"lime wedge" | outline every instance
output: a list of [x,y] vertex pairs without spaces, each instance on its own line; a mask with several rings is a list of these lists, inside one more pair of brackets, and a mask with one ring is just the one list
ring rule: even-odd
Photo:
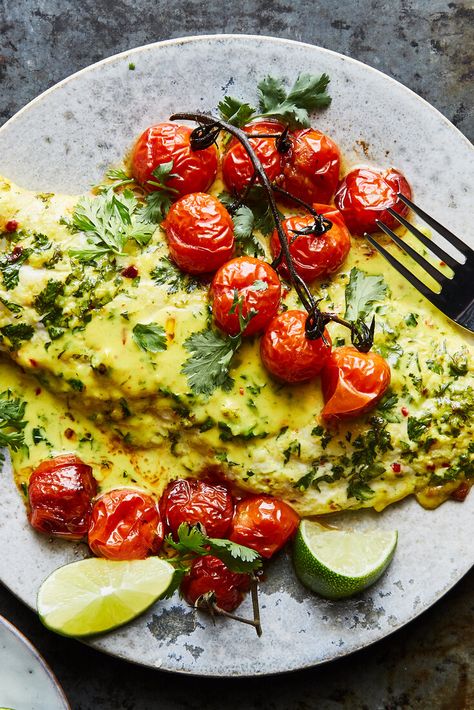
[[365,532],[330,529],[314,521],[302,520],[295,537],[293,552],[293,560],[297,576],[304,585],[325,598],[336,599],[347,597],[362,591],[379,579],[392,560],[397,543],[397,531],[376,530]]
[[174,569],[170,563],[157,557],[150,557],[143,560],[119,561],[97,558],[90,558],[66,565],[54,571],[43,583],[38,593],[37,604],[38,613],[42,622],[47,628],[63,635],[81,637],[108,631],[128,622],[142,613],[165,593],[173,579]]

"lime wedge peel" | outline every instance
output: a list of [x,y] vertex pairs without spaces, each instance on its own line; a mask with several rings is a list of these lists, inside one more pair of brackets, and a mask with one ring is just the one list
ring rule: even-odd
[[362,591],[379,579],[392,560],[397,545],[398,531],[377,530],[369,531],[359,531],[337,530],[326,527],[317,522],[309,520],[302,520],[295,537],[293,552],[293,560],[297,576],[305,586],[324,597],[331,599],[338,599],[347,597]]
[[144,560],[122,561],[114,561],[98,558],[90,558],[69,564],[57,569],[45,580],[40,588],[37,599],[37,610],[42,623],[49,629],[65,636],[81,637],[106,632],[125,624],[141,614],[165,594],[173,579],[174,569],[170,563],[157,557],[150,557]]

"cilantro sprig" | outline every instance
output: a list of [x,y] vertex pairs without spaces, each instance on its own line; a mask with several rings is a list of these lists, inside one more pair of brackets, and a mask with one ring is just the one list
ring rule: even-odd
[[319,76],[309,73],[299,74],[297,79],[289,91],[286,90],[283,80],[270,76],[265,77],[258,85],[258,109],[233,97],[227,96],[219,103],[218,108],[222,117],[231,124],[240,127],[244,125],[254,118],[277,118],[286,123],[292,128],[299,127],[309,127],[310,123],[309,112],[318,109],[327,107],[331,102],[331,98],[326,91],[330,80],[328,75],[324,73]]
[[167,348],[166,334],[163,327],[155,323],[144,324],[138,323],[134,326],[132,333],[133,340],[142,351],[154,353],[165,351]]
[[207,536],[199,524],[192,526],[183,522],[178,529],[178,538],[176,542],[170,534],[166,538],[166,542],[178,553],[170,560],[175,564],[186,569],[196,557],[211,555],[217,557],[232,571],[238,573],[249,573],[257,571],[262,565],[262,558],[256,551],[227,539],[213,538]]
[[[209,328],[192,334],[184,343],[184,347],[192,354],[182,366],[182,373],[187,375],[189,385],[194,394],[209,396],[219,387],[226,391],[230,391],[234,382],[229,373],[231,362],[242,341],[242,334],[248,324],[257,313],[253,308],[245,317],[243,313],[243,296],[239,296],[235,289],[233,302],[229,313],[238,315],[240,333],[234,336],[228,335]],[[256,281],[254,285],[257,291],[260,287]]]
[[377,302],[383,300],[387,293],[387,286],[382,276],[376,275],[370,275],[354,267],[350,271],[350,278],[345,290],[345,303],[346,305],[345,318],[351,321],[355,321],[365,318],[370,315],[373,305]]

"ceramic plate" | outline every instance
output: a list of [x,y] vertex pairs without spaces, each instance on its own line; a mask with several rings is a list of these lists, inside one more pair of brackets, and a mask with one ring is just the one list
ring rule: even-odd
[[24,636],[11,624],[7,620],[0,616],[0,707],[18,710],[68,710],[69,705],[60,686],[52,672],[38,652]]
[[[400,84],[366,65],[327,50],[286,40],[241,35],[188,38],[150,45],[109,58],[68,78],[29,104],[0,130],[0,172],[25,187],[45,191],[79,192],[100,179],[108,165],[118,162],[140,131],[180,110],[213,110],[226,93],[254,100],[257,81],[267,73],[294,80],[301,71],[330,74],[333,102],[328,110],[316,116],[313,123],[335,139],[349,163],[369,163],[400,168],[413,187],[416,201],[467,241],[474,242],[469,179],[474,173],[474,151],[466,139],[435,109]],[[131,625],[91,642],[97,648],[129,660],[172,671],[206,675],[257,675],[296,669],[322,663],[360,649],[402,626],[438,600],[474,563],[474,494],[462,505],[449,501],[433,512],[424,511],[413,499],[394,505],[381,514],[371,512],[346,514],[340,518],[349,526],[397,528],[399,532],[398,552],[387,574],[363,595],[341,602],[324,601],[306,591],[296,580],[289,560],[284,555],[271,564],[261,592],[263,635],[259,640],[251,628],[217,620],[215,628],[209,620],[180,602],[177,596],[157,605]],[[53,569],[86,553],[84,547],[38,537],[27,524],[25,512],[7,464],[2,474],[0,508],[0,579],[31,607],[40,584]],[[243,612],[250,614],[250,601],[245,601]]]

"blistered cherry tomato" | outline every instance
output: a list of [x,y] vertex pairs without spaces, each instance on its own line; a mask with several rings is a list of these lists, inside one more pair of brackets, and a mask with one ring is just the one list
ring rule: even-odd
[[[254,174],[254,168],[244,146],[234,138],[230,143],[229,147],[223,158],[222,166],[223,178],[227,188],[232,192],[238,194],[242,192],[249,182]],[[273,182],[281,173],[282,169],[281,165],[282,157],[276,146],[276,138],[251,138],[250,142],[255,153],[259,159],[270,181]],[[285,127],[277,121],[267,120],[265,121],[256,121],[245,126],[243,130],[250,134],[281,134]]]
[[213,593],[216,605],[229,613],[239,606],[250,586],[250,578],[248,574],[234,573],[218,558],[211,556],[199,557],[194,561],[190,570],[184,577],[181,583],[181,591],[184,598],[190,605],[195,606],[199,598],[206,594]]
[[312,341],[306,337],[305,328],[307,313],[297,310],[292,310],[281,313],[272,320],[262,338],[260,352],[263,363],[268,371],[277,378],[289,383],[305,382],[319,375],[331,351],[331,341],[329,335],[325,330],[326,345],[321,338]]
[[233,541],[256,550],[262,557],[269,558],[276,552],[281,549],[295,532],[299,522],[299,516],[291,507],[282,501],[273,497],[265,495],[256,495],[247,498],[237,503],[229,538]]
[[103,494],[95,501],[92,511],[88,537],[88,543],[93,553],[98,556],[114,560],[122,560],[143,559],[149,555],[157,552],[161,546],[164,537],[163,526],[157,503],[153,497],[139,490],[129,488],[113,489]]
[[81,539],[87,534],[93,498],[97,490],[96,482],[92,474],[92,468],[76,456],[72,454],[67,454],[43,461],[33,472],[30,477],[28,489],[29,507],[29,519],[32,526],[38,531],[56,536],[73,539]]
[[[315,204],[315,209],[321,214],[325,215],[332,223],[331,229],[320,235],[298,235],[294,233],[313,225],[315,219],[310,215],[291,217],[283,221],[283,226],[289,245],[290,252],[295,270],[308,284],[316,278],[323,278],[333,273],[339,269],[349,252],[351,243],[350,235],[338,210],[331,206]],[[270,245],[274,258],[280,255],[281,247],[277,231],[275,230],[272,235]],[[287,278],[290,276],[284,256],[277,269]]]
[[183,271],[194,274],[208,273],[213,272],[232,257],[234,246],[234,230],[232,218],[220,201],[216,198],[206,193],[199,192],[184,196],[172,205],[163,224],[166,234],[170,253],[173,260]]
[[366,232],[370,233],[380,230],[376,223],[377,219],[383,221],[386,226],[393,228],[398,225],[397,220],[386,211],[389,207],[401,215],[405,215],[409,209],[397,196],[398,191],[410,199],[411,189],[405,177],[398,171],[392,168],[384,171],[375,170],[370,168],[359,168],[352,171],[341,181],[335,196],[335,202],[350,232],[356,235],[362,235]]
[[216,147],[212,146],[203,150],[193,151],[190,144],[191,127],[170,123],[162,123],[150,127],[140,136],[134,148],[132,156],[132,174],[136,181],[148,190],[160,190],[149,182],[156,182],[157,178],[153,176],[153,171],[160,165],[173,161],[171,173],[174,177],[167,179],[165,183],[167,187],[177,191],[177,196],[182,196],[194,192],[204,192],[209,188],[216,176],[218,164],[218,159]]
[[371,409],[381,398],[386,391],[390,383],[391,375],[390,366],[381,356],[374,352],[362,353],[352,346],[343,346],[333,350],[325,365],[321,375],[322,388],[325,404],[321,414],[325,419],[351,417],[360,415]]
[[203,525],[208,536],[213,537],[224,537],[228,531],[231,523],[234,510],[234,505],[232,497],[229,491],[225,486],[212,484],[205,481],[190,478],[175,480],[168,485],[160,501],[160,507],[164,522],[175,538],[180,524],[185,523],[192,525],[198,523]]
[[340,156],[339,148],[330,138],[317,129],[306,128],[288,134],[291,145],[290,150],[284,154],[282,162],[284,179],[283,186],[290,193],[308,203],[318,202],[323,203],[329,203],[339,182]]
[[239,307],[243,318],[247,319],[253,311],[253,316],[243,331],[243,335],[249,335],[259,332],[265,328],[278,311],[281,295],[281,285],[279,277],[271,266],[265,262],[251,257],[241,257],[229,261],[217,271],[212,282],[210,293],[214,317],[219,327],[231,335],[237,335],[240,331],[239,318]]

